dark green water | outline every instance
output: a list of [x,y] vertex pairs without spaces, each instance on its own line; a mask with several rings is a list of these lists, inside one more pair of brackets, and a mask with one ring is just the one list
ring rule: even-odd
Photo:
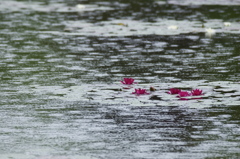
[[[0,159],[87,159],[91,158],[116,159],[169,159],[190,158],[199,159],[240,158],[240,152],[240,82],[240,22],[239,0],[228,1],[222,0],[217,1],[179,0],[159,1],[127,0],[109,1],[87,0],[1,0],[0,5],[0,81],[1,88],[0,101]],[[175,96],[166,93],[169,89],[174,87],[189,90],[197,88],[202,89],[204,93],[202,99],[181,101]],[[148,90],[151,85],[158,90],[147,95],[137,96],[133,94],[134,88],[144,88]],[[125,77],[132,77],[138,82],[129,89],[124,89],[120,81]],[[150,100],[153,95],[158,100]]]

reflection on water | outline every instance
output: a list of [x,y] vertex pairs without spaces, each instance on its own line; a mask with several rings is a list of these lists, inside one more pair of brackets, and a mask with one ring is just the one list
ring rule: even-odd
[[[239,11],[238,0],[232,1],[227,5],[222,0],[217,7],[214,2],[192,1],[187,0],[179,1],[115,1],[86,1],[77,7],[78,3],[74,1],[11,1],[0,1],[0,71],[1,83],[0,105],[1,133],[0,158],[62,158],[66,159],[109,158],[216,158],[238,158],[240,154],[239,133],[239,104],[240,99],[239,78]],[[203,90],[205,94],[201,100],[179,101],[176,97],[165,93],[172,87],[188,90],[198,88]],[[148,95],[138,96],[131,93],[136,87],[149,89],[150,85],[158,90]],[[134,77],[138,83],[129,89],[123,89],[120,82],[123,77]],[[207,28],[213,28],[217,33],[209,37],[204,36]],[[232,22],[228,26],[223,22]],[[149,100],[154,95],[156,100]],[[170,30],[169,26],[177,26]]]

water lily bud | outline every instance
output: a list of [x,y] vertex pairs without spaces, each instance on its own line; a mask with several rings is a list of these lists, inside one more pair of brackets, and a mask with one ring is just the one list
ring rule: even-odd
[[178,26],[174,25],[170,25],[172,26],[168,26],[169,31],[170,30],[174,30],[178,29]]
[[216,34],[216,31],[214,29],[208,28],[207,30],[206,28],[205,36],[210,38]]
[[153,87],[150,87],[150,91],[155,91],[157,90]]
[[229,27],[227,26],[231,26],[231,23],[229,22],[224,22],[224,26]]
[[83,6],[85,5],[80,4],[76,5],[76,8],[79,9],[85,9],[87,7]]

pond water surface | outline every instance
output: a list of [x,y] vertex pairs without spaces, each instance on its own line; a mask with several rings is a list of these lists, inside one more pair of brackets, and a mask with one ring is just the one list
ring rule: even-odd
[[[207,1],[199,0],[154,0],[119,0],[113,1],[101,0],[1,0],[0,5],[0,75],[1,79],[0,110],[0,159],[135,159],[184,159],[188,158],[201,159],[240,158],[240,60],[240,0],[232,0]],[[191,100],[180,100],[176,96],[167,93],[170,88],[179,88],[185,91],[196,89],[204,90],[201,98]],[[137,83],[129,86],[123,85],[120,81],[126,77],[134,78]],[[149,94],[143,95],[132,94],[136,88],[146,89]],[[151,92],[149,87],[154,87],[157,91]]]

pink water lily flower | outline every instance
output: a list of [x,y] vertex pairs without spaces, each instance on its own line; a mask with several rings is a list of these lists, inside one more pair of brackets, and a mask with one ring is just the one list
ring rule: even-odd
[[188,92],[184,91],[180,92],[179,92],[177,97],[181,99],[179,100],[189,100],[189,98],[184,98],[182,97],[187,97],[192,95]]
[[178,95],[178,97],[185,97],[190,96],[192,95],[188,92],[184,91],[183,92],[179,92]]
[[202,90],[199,89],[195,89],[191,91],[192,96],[196,96],[203,95]]
[[138,94],[136,95],[144,94],[148,94],[150,93],[146,92],[146,89],[144,89],[138,88],[140,89],[135,89],[135,92],[132,92],[132,94]]
[[133,78],[124,78],[124,80],[120,82],[123,84],[130,85],[136,83],[136,81],[135,83]]
[[182,91],[179,89],[175,88],[171,88],[168,93],[169,94],[178,94]]

